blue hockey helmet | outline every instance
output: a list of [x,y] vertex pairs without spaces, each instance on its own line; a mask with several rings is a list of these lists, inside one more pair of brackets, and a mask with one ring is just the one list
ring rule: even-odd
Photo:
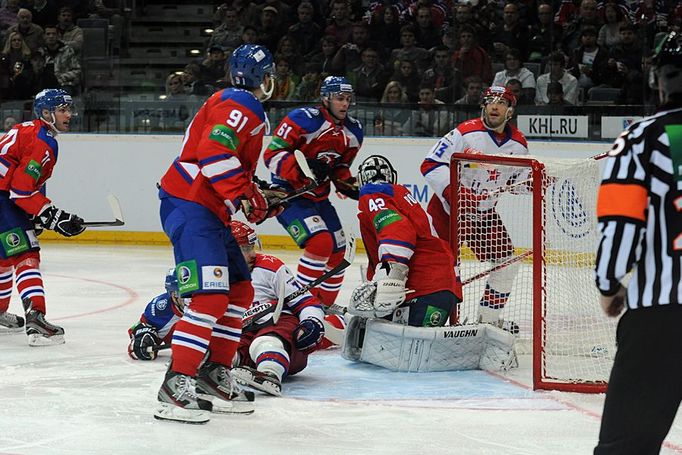
[[[260,87],[268,98],[271,93],[262,86],[263,79],[267,73],[274,78],[275,69],[275,65],[271,52],[265,47],[260,45],[250,44],[244,44],[235,49],[229,61],[229,72],[232,82],[235,87],[247,89],[252,89]],[[274,89],[274,80],[271,88]]]
[[44,89],[35,96],[33,107],[33,111],[35,118],[42,118],[42,111],[45,109],[52,113],[54,113],[57,108],[61,106],[73,106],[73,101],[71,95],[67,92],[61,89]]
[[175,267],[168,270],[166,275],[164,284],[166,291],[170,294],[174,292],[177,293],[179,292],[179,285],[177,277]]
[[352,85],[347,78],[340,76],[329,76],[324,79],[321,85],[320,90],[320,95],[322,99],[330,100],[328,99],[335,94],[344,93],[348,93],[353,95],[354,91]]

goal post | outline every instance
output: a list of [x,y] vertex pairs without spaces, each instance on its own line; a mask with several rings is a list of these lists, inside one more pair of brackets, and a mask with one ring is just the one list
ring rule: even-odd
[[563,159],[539,157],[455,153],[452,158],[450,170],[450,242],[464,287],[464,300],[450,321],[478,321],[482,313],[499,315],[500,322],[518,328],[517,341],[519,354],[531,356],[534,389],[544,389],[594,393],[604,392],[615,352],[615,321],[604,316],[599,305],[599,295],[594,283],[593,270],[597,241],[596,200],[600,177],[599,163],[594,159]]

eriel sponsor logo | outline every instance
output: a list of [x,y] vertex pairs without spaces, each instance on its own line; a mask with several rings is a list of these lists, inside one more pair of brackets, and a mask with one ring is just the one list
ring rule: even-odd
[[478,329],[468,329],[470,330],[460,331],[447,331],[443,332],[443,337],[446,338],[458,338],[473,337],[477,336]]
[[222,270],[218,268],[214,268],[213,273],[213,274],[216,278],[220,278],[224,275],[223,274]]
[[220,281],[205,281],[203,284],[203,289],[228,289],[228,284]]

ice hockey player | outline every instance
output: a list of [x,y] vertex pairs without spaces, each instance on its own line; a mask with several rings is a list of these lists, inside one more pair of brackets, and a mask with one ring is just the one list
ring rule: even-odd
[[[493,86],[484,91],[481,117],[463,122],[438,141],[433,147],[421,165],[421,171],[434,193],[429,202],[427,210],[439,237],[449,241],[450,211],[450,173],[449,164],[453,153],[468,153],[528,155],[527,138],[510,122],[516,105],[516,98],[508,89]],[[462,197],[460,204],[467,214],[460,219],[459,231],[465,236],[460,240],[469,246],[479,261],[487,261],[496,264],[503,263],[513,255],[514,249],[511,239],[496,209],[500,189],[520,179],[512,170],[494,170],[481,166],[470,166],[462,173],[460,190]],[[504,324],[499,318],[509,297],[514,279],[518,270],[519,262],[490,273],[485,290],[480,301],[479,314],[482,322]]]
[[[325,316],[318,300],[308,292],[286,304],[277,323],[273,325],[272,312],[255,321],[250,315],[259,314],[268,307],[275,305],[280,291],[279,287],[284,282],[286,296],[300,288],[287,267],[277,257],[255,252],[259,243],[255,231],[247,225],[234,219],[231,223],[232,232],[251,270],[252,282],[255,292],[254,301],[245,318],[247,332],[243,333],[232,373],[242,383],[272,395],[281,395],[281,383],[284,378],[302,371],[307,365],[308,354],[319,348],[328,346],[330,341],[323,337],[325,333],[324,325],[332,324],[337,329],[343,329],[343,320],[333,315]],[[170,341],[174,325],[183,314],[184,302],[177,297],[177,281],[173,268],[166,277],[166,293],[158,296],[148,303],[141,318],[129,331],[131,339],[128,351],[132,359],[151,360],[156,359],[156,348]]]
[[[85,230],[82,218],[55,207],[42,190],[46,182],[51,176],[58,157],[57,134],[69,131],[73,105],[71,96],[65,91],[58,89],[45,89],[35,96],[33,108],[35,120],[17,124],[0,139],[0,333],[22,331],[25,327],[29,346],[46,346],[64,343],[64,329],[46,321],[45,293],[40,268],[40,248],[37,236],[43,229],[49,229],[67,237],[78,235]],[[17,290],[22,302],[26,319],[8,312],[13,283],[13,273],[16,279]]]
[[[315,175],[318,185],[308,193],[291,201],[278,220],[304,252],[299,261],[296,278],[303,285],[308,284],[341,262],[345,249],[345,236],[337,213],[329,199],[331,181],[334,185],[338,194],[358,200],[358,189],[356,179],[351,175],[350,166],[363,142],[363,132],[360,122],[348,115],[348,110],[353,98],[353,87],[344,77],[328,76],[322,83],[320,93],[322,104],[316,107],[295,108],[284,118],[274,132],[274,137],[264,154],[265,163],[272,174],[272,181],[289,191],[307,187],[310,183],[298,166],[293,153],[297,149],[303,152],[312,171]],[[312,292],[326,305],[333,305],[343,281],[343,271],[327,280]]]
[[[269,98],[274,88],[275,66],[270,52],[264,46],[247,44],[239,47],[234,51],[229,62],[229,72],[233,87],[216,92],[203,104],[186,131],[181,152],[161,179],[159,195],[161,224],[173,245],[181,298],[191,296],[192,301],[175,328],[172,339],[172,361],[158,395],[157,419],[205,424],[210,418],[210,412],[253,412],[253,392],[242,392],[228,371],[240,341],[242,316],[252,302],[253,294],[248,267],[228,227],[232,215],[241,207],[248,221],[259,222],[278,214],[275,195],[264,192],[253,179],[268,122],[261,102]],[[212,402],[196,397],[199,387]],[[210,347],[210,355],[199,371],[199,366]]]
[[[359,360],[402,371],[429,371],[451,369],[478,368],[488,341],[486,328],[473,325],[447,329],[443,327],[455,306],[460,302],[462,289],[455,270],[454,259],[446,242],[435,235],[428,215],[405,187],[396,184],[397,173],[385,156],[373,155],[364,160],[359,167],[358,178],[360,189],[358,216],[362,237],[369,259],[368,280],[353,291],[348,311],[353,316],[347,329],[343,352],[344,357],[351,360]],[[504,346],[504,354],[508,353],[513,345],[513,336],[503,333],[501,338],[511,337]],[[471,338],[471,343],[453,343],[450,339],[461,338]]]

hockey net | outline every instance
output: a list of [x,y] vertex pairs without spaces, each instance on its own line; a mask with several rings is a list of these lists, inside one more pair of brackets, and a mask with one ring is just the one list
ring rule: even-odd
[[464,287],[464,301],[459,307],[458,322],[477,321],[486,310],[480,304],[484,300],[489,308],[503,307],[495,312],[510,327],[518,326],[517,350],[520,355],[532,355],[533,388],[583,392],[604,392],[615,351],[615,321],[602,315],[593,276],[594,255],[597,241],[596,200],[600,178],[599,162],[594,159],[565,159],[460,154],[454,154],[451,165],[451,210],[450,239]]

